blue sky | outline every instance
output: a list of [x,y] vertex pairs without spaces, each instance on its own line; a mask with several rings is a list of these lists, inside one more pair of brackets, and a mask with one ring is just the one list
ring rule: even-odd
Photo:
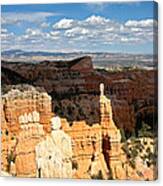
[[154,14],[154,3],[152,2],[118,3],[89,3],[63,4],[17,5],[3,5],[1,9],[2,13],[1,26],[1,36],[2,40],[1,42],[2,50],[14,49],[33,50],[37,51],[44,50],[42,51],[64,52],[81,51],[88,52],[113,52],[136,53],[153,53],[153,39],[155,35],[153,29],[157,29],[157,18]]

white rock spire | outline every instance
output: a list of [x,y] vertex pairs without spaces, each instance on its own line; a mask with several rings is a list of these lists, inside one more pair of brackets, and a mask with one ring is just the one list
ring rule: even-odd
[[100,83],[100,96],[104,96],[104,83]]

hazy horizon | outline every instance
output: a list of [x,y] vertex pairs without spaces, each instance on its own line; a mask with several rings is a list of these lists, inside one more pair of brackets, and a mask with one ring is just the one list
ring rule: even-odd
[[112,54],[117,54],[132,55],[155,55],[157,54],[149,53],[140,53],[128,52],[112,51],[79,51],[81,50],[77,51],[70,51],[72,52],[65,51],[61,51],[57,50],[59,51],[44,50],[30,50],[14,49],[8,49],[10,50],[5,49],[7,50],[3,50],[2,49],[1,54],[5,52],[12,51],[20,51],[30,53],[30,52],[35,53],[41,52],[42,53],[51,53],[51,54],[55,53],[53,54],[58,53],[68,54],[75,53],[79,53],[88,54],[86,53],[95,54],[101,53]]

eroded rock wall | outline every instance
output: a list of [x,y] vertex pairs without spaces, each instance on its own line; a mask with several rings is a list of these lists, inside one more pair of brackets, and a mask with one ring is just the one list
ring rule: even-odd
[[16,155],[15,161],[16,171],[16,175],[20,177],[36,177],[36,170],[35,151],[35,147],[38,143],[44,139],[45,135],[44,128],[43,130],[43,125],[40,124],[40,116],[38,112],[34,111],[34,112],[27,114],[29,115],[26,114],[19,116],[19,122],[21,130],[19,134],[17,139],[17,143],[15,151],[15,157]]
[[36,91],[36,89],[32,87],[28,87],[28,90],[24,91],[20,91],[19,89],[13,89],[6,94],[2,96],[1,114],[2,122],[2,150],[1,152],[3,161],[1,162],[2,170],[9,172],[12,171],[13,175],[30,177],[34,177],[36,173],[35,152],[35,147],[37,143],[44,139],[44,138],[51,130],[50,120],[52,115],[51,106],[51,100],[49,96],[45,93]]
[[88,125],[87,125],[85,121],[75,122],[73,122],[72,126],[69,126],[69,123],[64,119],[62,119],[62,128],[70,137],[71,135],[72,143],[72,150],[73,154],[72,158],[73,170],[73,177],[76,178],[91,178],[94,176],[98,175],[99,172],[101,172],[103,177],[103,179],[107,179],[109,174],[108,169],[105,162],[104,157],[102,153],[102,133],[101,126],[98,124],[93,125],[92,127]]
[[51,100],[50,96],[48,96],[48,94],[44,92],[40,93],[30,86],[29,90],[23,92],[17,89],[11,89],[7,94],[3,95],[2,100],[3,98],[3,104],[2,109],[4,112],[4,116],[10,131],[11,132],[15,134],[19,133],[20,129],[20,126],[18,121],[18,117],[23,114],[27,113],[27,114],[31,112],[36,111],[40,113],[40,122],[43,126],[43,127],[46,132],[50,132],[51,129],[49,123],[50,125],[50,120],[52,115]]

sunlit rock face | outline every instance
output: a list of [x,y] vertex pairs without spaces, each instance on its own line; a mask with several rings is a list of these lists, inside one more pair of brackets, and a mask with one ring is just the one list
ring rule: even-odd
[[98,124],[93,125],[92,127],[86,124],[85,121],[73,122],[72,126],[69,126],[69,123],[65,120],[67,119],[62,119],[61,121],[62,125],[62,129],[70,136],[71,136],[72,142],[72,162],[73,174],[73,178],[82,178],[89,179],[101,172],[103,176],[103,180],[108,178],[108,169],[102,153],[102,133],[101,126]]
[[38,143],[44,139],[45,135],[45,133],[43,129],[43,125],[40,124],[40,117],[38,112],[34,111],[34,112],[27,114],[22,115],[19,117],[19,121],[21,130],[18,136],[18,142],[16,146],[16,160],[15,158],[16,172],[17,176],[25,177],[35,177],[36,175],[36,171],[35,152],[35,147]]
[[37,91],[33,86],[28,86],[28,89],[23,91],[18,89],[13,89],[6,94],[2,96],[2,103],[1,107],[2,113],[2,152],[1,152],[3,160],[1,164],[2,166],[2,170],[9,172],[12,171],[12,174],[18,176],[34,177],[36,174],[35,151],[36,144],[43,140],[46,135],[51,131],[51,127],[50,120],[52,115],[51,108],[51,99],[47,93]]
[[59,130],[61,128],[61,124],[60,117],[58,116],[56,116],[52,118],[51,121],[51,126],[52,130]]
[[111,101],[104,95],[104,85],[102,82],[100,85],[100,115],[101,119],[100,122],[102,129],[102,145],[103,151],[108,168],[111,170],[113,179],[119,178],[120,180],[122,177],[122,175],[120,173],[122,169],[122,164],[120,158],[120,151],[121,135],[119,130],[116,126],[113,120],[112,113]]
[[19,121],[18,120],[19,116],[26,113],[27,114],[36,111],[40,113],[40,122],[43,126],[43,127],[46,132],[50,132],[51,128],[50,124],[50,120],[52,115],[51,104],[51,98],[47,93],[43,92],[38,92],[34,87],[30,86],[29,86],[28,90],[27,90],[23,92],[17,89],[11,89],[7,94],[3,95],[2,99],[3,99],[3,109],[5,113],[4,117],[5,117],[7,124],[13,134],[15,134],[19,133],[20,129]]
[[37,173],[37,177],[52,178],[72,178],[72,151],[71,138],[63,131],[59,129],[54,129],[56,130],[52,131],[51,135],[46,137],[46,139],[38,144],[35,149],[36,153]]

